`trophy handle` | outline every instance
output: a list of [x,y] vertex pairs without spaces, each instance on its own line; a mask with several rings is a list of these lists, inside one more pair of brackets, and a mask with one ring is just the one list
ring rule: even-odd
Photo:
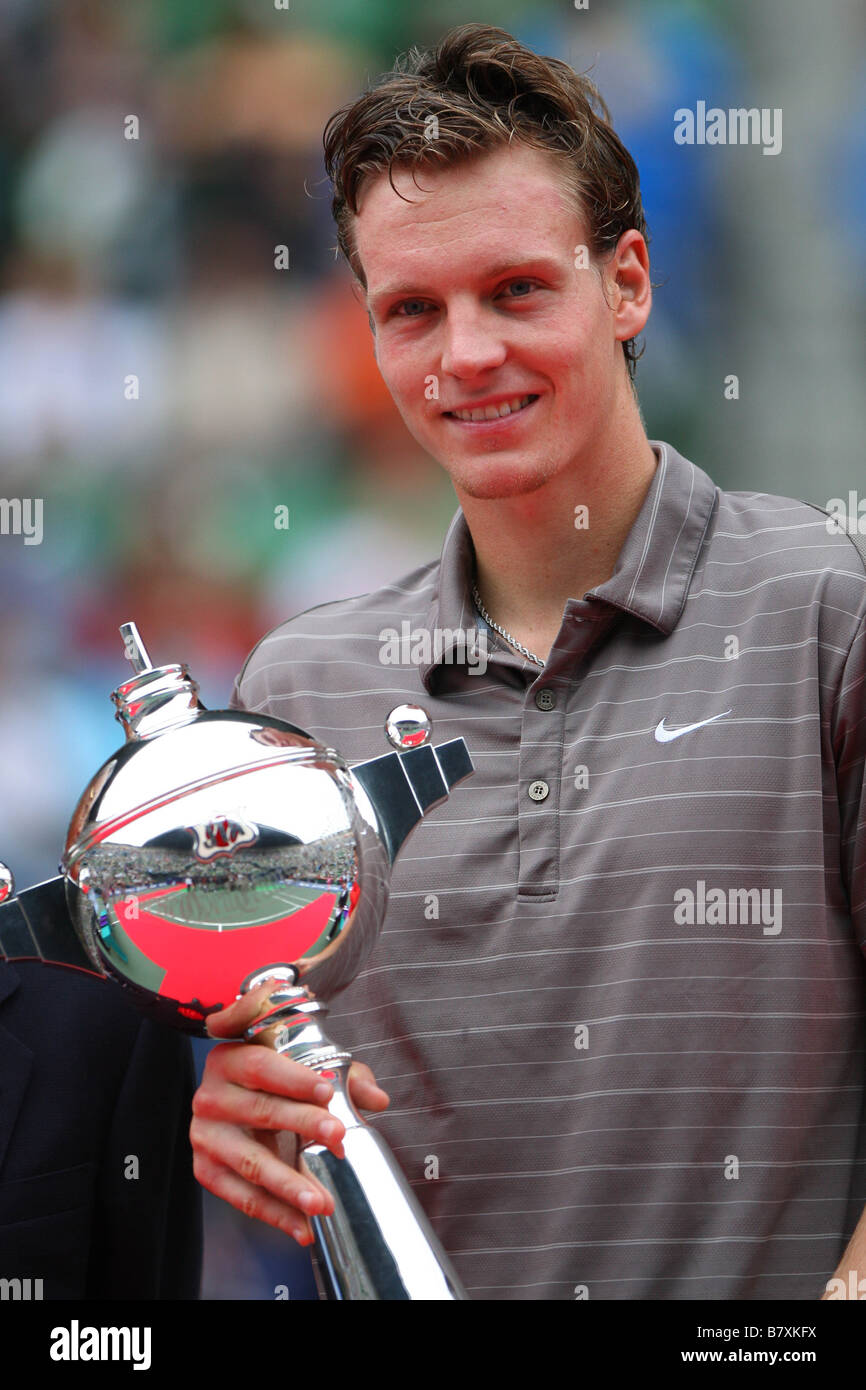
[[12,897],[14,883],[11,873],[5,865],[0,864],[0,961],[37,959],[45,963],[83,970],[99,978],[105,978],[95,968],[76,934],[68,909],[64,878],[59,876],[36,885]]
[[270,996],[275,1006],[246,1032],[246,1041],[268,1046],[314,1069],[332,1084],[333,1094],[328,1109],[345,1126],[342,1160],[321,1144],[312,1141],[301,1148],[298,1162],[330,1192],[336,1208],[331,1216],[310,1218],[314,1239],[313,1263],[322,1297],[337,1301],[466,1300],[467,1295],[444,1250],[383,1137],[362,1118],[349,1096],[348,1082],[351,1054],[337,1048],[323,1032],[319,1020],[328,1008],[302,987],[286,986]]
[[379,832],[392,864],[410,832],[427,813],[446,799],[455,786],[473,773],[474,768],[463,737],[459,737],[439,746],[424,745],[400,753],[392,752],[353,766],[350,774],[353,782],[360,786],[369,798],[377,814]]

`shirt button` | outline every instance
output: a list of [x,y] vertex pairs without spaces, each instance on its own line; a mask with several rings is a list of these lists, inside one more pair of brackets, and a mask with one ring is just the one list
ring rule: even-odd
[[552,710],[556,704],[556,694],[551,688],[543,688],[536,692],[535,698],[535,702],[539,710],[547,711]]
[[543,780],[536,780],[530,784],[528,791],[531,799],[537,802],[543,801],[549,795],[549,786],[547,782]]

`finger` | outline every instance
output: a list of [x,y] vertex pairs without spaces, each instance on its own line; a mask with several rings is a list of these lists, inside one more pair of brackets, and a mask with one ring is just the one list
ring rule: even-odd
[[209,1015],[206,1020],[206,1027],[209,1035],[218,1038],[238,1037],[265,1011],[266,1005],[271,1002],[271,997],[279,986],[285,987],[285,981],[270,980],[264,982],[228,1005],[220,1011]]
[[[261,1142],[279,1159],[290,1166],[297,1167],[299,1148],[297,1136],[290,1132],[283,1131],[278,1133],[259,1132],[254,1136]],[[306,1215],[299,1214],[297,1218],[301,1234],[295,1234],[294,1228],[291,1233],[302,1244],[310,1243],[314,1238],[312,1228]]]
[[[267,1048],[241,1043],[223,1043],[212,1049],[207,1059],[203,1081],[193,1098],[192,1112],[209,1119],[227,1121],[257,1129],[289,1129],[301,1134],[305,1140],[323,1143],[339,1158],[345,1157],[342,1145],[345,1133],[343,1123],[324,1108],[334,1089],[311,1069]],[[280,1103],[280,1097],[287,1097],[286,1103]]]
[[274,1096],[264,1091],[253,1091],[224,1082],[216,1093],[202,1087],[193,1097],[192,1116],[215,1123],[224,1123],[260,1131],[290,1131],[306,1142],[323,1144],[339,1158],[344,1157],[343,1144],[345,1129],[341,1121],[320,1106],[311,1106]]
[[281,1202],[262,1189],[254,1186],[227,1167],[202,1155],[196,1157],[194,1168],[196,1179],[206,1189],[227,1202],[248,1217],[259,1220],[289,1235],[305,1248],[313,1242],[313,1234],[306,1216]]
[[352,1100],[359,1107],[374,1111],[381,1111],[387,1108],[390,1103],[390,1096],[378,1084],[371,1069],[363,1063],[353,1062],[349,1072],[349,1083]]
[[208,1055],[201,1089],[218,1089],[222,1082],[226,1081],[253,1091],[266,1091],[272,1094],[323,1106],[332,1098],[333,1087],[313,1070],[267,1047],[242,1043],[223,1043],[212,1049]]
[[[194,1152],[194,1173],[205,1186],[204,1176],[212,1177],[216,1168],[228,1168],[250,1188],[263,1189],[283,1205],[295,1221],[302,1215],[331,1215],[334,1209],[333,1199],[326,1189],[312,1176],[286,1164],[253,1136],[238,1130],[235,1126],[194,1117],[189,1130]],[[231,1184],[232,1191],[237,1191],[236,1184]]]

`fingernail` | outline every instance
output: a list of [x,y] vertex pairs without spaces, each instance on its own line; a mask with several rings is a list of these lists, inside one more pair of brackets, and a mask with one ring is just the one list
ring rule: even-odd
[[321,1082],[314,1087],[313,1098],[318,1104],[323,1104],[331,1099],[332,1089],[327,1083]]
[[318,1136],[326,1143],[337,1135],[342,1127],[339,1121],[335,1119],[327,1119],[319,1124],[317,1131]]
[[309,1213],[320,1206],[320,1198],[317,1194],[309,1190],[305,1190],[300,1193],[297,1200],[299,1205],[304,1211]]

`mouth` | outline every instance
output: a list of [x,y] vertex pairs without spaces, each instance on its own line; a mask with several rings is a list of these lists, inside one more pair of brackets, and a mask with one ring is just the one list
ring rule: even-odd
[[483,430],[500,427],[509,423],[517,416],[525,415],[539,398],[538,394],[528,394],[501,401],[494,405],[443,412],[444,418],[451,420],[460,425],[475,430]]

